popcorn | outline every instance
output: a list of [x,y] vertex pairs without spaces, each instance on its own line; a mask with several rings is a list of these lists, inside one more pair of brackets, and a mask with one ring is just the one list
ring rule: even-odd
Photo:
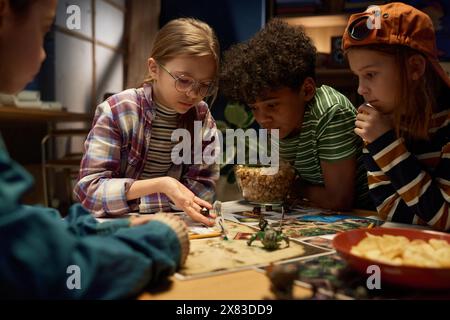
[[384,263],[397,266],[407,266],[429,268],[450,268],[450,244],[446,240],[436,239],[430,239],[427,241],[420,239],[411,240],[403,236],[386,235],[378,236],[367,233],[367,237],[363,238],[359,243],[351,248],[351,253],[357,256]]
[[256,166],[236,165],[234,168],[237,182],[240,189],[245,200],[258,203],[282,203],[288,193],[295,178],[295,170],[288,163],[282,162],[277,173],[271,175],[263,174],[267,172],[267,168],[260,166]]

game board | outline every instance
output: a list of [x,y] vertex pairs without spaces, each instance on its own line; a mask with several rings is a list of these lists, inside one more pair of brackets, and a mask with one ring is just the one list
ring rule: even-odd
[[228,236],[228,241],[220,237],[205,239],[200,239],[191,241],[190,253],[185,265],[176,275],[180,279],[209,276],[215,274],[235,271],[255,267],[267,265],[270,263],[288,260],[305,258],[322,254],[326,254],[331,251],[304,243],[291,242],[288,248],[283,242],[279,250],[270,251],[264,250],[260,241],[256,241],[250,246],[247,245],[248,236],[255,232],[255,230],[247,226],[231,222],[227,222]]
[[[363,217],[339,214],[330,214],[330,212],[322,213],[318,210],[311,214],[299,214],[296,212],[289,212],[285,214],[285,218],[282,225],[283,231],[289,238],[298,240],[310,237],[314,237],[324,235],[336,234],[338,232],[362,228],[369,228],[382,225],[384,221]],[[269,212],[263,211],[259,214],[251,211],[241,211],[232,213],[234,221],[244,224],[257,230],[260,214],[268,221],[270,226],[276,228],[280,227],[281,217],[281,213],[271,211]]]
[[[407,288],[389,286],[381,281],[381,289],[369,289],[366,283],[370,273],[366,276],[358,273],[349,267],[343,258],[336,253],[329,254],[289,263],[295,265],[298,270],[298,280],[293,283],[312,290],[313,294],[310,299],[320,300],[335,299],[343,300],[356,299],[421,299],[425,298],[448,299],[450,296],[450,292],[446,291],[432,291],[414,290]],[[261,272],[266,272],[266,268],[261,268]]]

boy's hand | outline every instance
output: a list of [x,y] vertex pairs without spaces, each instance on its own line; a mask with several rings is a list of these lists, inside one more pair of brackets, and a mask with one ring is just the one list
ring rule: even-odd
[[384,134],[394,128],[392,119],[392,115],[388,114],[384,114],[380,112],[373,107],[363,104],[358,108],[358,112],[355,123],[356,129],[355,127],[354,132],[359,136],[367,143],[371,143]]

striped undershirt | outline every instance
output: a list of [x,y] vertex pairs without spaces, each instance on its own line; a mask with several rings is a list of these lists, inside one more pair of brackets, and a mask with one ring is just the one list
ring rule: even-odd
[[323,85],[316,90],[315,96],[306,107],[301,131],[298,135],[280,140],[280,157],[294,165],[301,178],[313,184],[324,184],[324,180],[320,161],[332,162],[347,159],[351,157],[356,157],[358,163],[355,193],[355,207],[362,208],[370,208],[371,204],[368,195],[367,176],[362,157],[362,141],[354,132],[354,124],[357,111],[349,100],[343,95],[331,87]]
[[172,149],[177,142],[172,142],[171,137],[173,130],[177,129],[178,125],[178,113],[172,109],[158,103],[156,106],[156,115],[152,122],[152,129],[148,153],[143,172],[140,177],[140,180],[165,176],[172,165],[171,154]]

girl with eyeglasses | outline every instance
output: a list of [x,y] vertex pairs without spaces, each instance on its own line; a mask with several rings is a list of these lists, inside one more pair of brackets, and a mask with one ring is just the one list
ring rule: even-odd
[[[190,163],[174,164],[172,158],[173,148],[179,143],[171,139],[172,131],[182,128],[188,130],[192,139],[201,139],[202,152],[211,144],[210,137],[216,126],[204,98],[209,98],[212,102],[217,94],[216,77],[219,66],[219,43],[213,30],[206,23],[190,18],[180,18],[169,22],[160,30],[156,36],[148,63],[148,76],[141,88],[127,90],[112,96],[98,106],[95,115],[93,126],[85,144],[85,149],[75,193],[84,206],[97,216],[121,215],[134,211],[144,213],[165,212],[180,208],[193,219],[210,226],[214,225],[213,216],[206,217],[200,213],[202,207],[212,209],[211,202],[215,194],[215,183],[219,176],[219,164],[194,163],[195,153],[191,149]],[[194,136],[194,120],[201,124],[203,137]]]
[[[182,220],[171,214],[158,214],[111,221],[100,223],[78,203],[73,206],[64,220],[56,210],[39,206],[23,205],[21,199],[33,185],[33,178],[21,166],[9,157],[0,137],[0,299],[106,299],[133,298],[148,287],[167,277],[184,264],[189,252],[188,230]],[[43,47],[44,37],[53,24],[57,5],[57,0],[0,0],[0,93],[16,94],[36,75],[45,57]]]
[[364,157],[368,175],[369,190],[380,216],[384,219],[403,223],[427,225],[440,230],[450,230],[450,79],[439,64],[434,30],[431,19],[423,12],[402,3],[392,3],[377,7],[371,7],[365,12],[351,15],[343,39],[343,47],[348,57],[351,69],[359,78],[358,93],[363,96],[366,102],[358,109],[355,132],[365,141]]

